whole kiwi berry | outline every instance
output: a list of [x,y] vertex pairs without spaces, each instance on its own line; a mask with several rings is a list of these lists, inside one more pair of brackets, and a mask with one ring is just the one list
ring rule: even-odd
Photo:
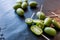
[[41,20],[44,20],[46,17],[44,13],[42,12],[37,12],[36,16]]
[[23,8],[21,9],[26,9],[28,5],[26,2],[23,2],[21,6]]
[[29,3],[30,7],[36,7],[37,6],[37,2],[36,1],[32,1],[30,2]]
[[52,20],[52,22],[55,27],[55,28],[60,29],[60,23],[55,20]]
[[19,7],[16,11],[19,16],[23,16],[24,14],[24,10],[20,8]]
[[49,27],[45,27],[44,32],[49,35],[51,36],[55,36],[56,34],[56,30],[53,28]]
[[46,26],[50,26],[52,22],[52,18],[48,17],[44,20],[44,25]]
[[16,10],[19,8],[21,8],[21,4],[19,3],[17,3],[12,7]]

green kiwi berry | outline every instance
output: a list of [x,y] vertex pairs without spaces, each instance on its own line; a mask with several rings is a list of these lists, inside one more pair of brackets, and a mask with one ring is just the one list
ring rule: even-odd
[[60,29],[60,23],[55,20],[52,20],[52,22],[55,27],[55,28]]
[[23,16],[24,14],[24,10],[20,8],[19,7],[16,11],[19,16]]
[[21,6],[24,10],[25,9],[28,7],[28,4],[25,2],[23,2]]
[[46,18],[45,14],[42,12],[37,12],[36,16],[40,19],[43,20]]
[[52,22],[52,19],[49,17],[47,17],[44,21],[44,25],[46,26],[50,26]]
[[51,36],[55,36],[56,34],[56,30],[53,28],[49,27],[45,27],[44,32],[49,35]]
[[21,8],[21,4],[19,3],[17,3],[12,7],[16,10],[19,8]]
[[30,7],[36,7],[37,6],[37,2],[36,1],[32,1],[30,2],[29,3]]

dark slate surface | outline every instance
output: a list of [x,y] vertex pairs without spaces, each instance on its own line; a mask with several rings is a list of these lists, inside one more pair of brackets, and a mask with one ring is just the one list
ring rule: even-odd
[[[0,33],[3,33],[3,38],[5,38],[5,40],[47,40],[42,37],[42,36],[38,37],[34,35],[34,34],[29,30],[29,27],[27,25],[24,20],[25,20],[25,18],[31,17],[31,16],[33,12],[37,12],[40,9],[40,6],[42,3],[44,3],[44,5],[45,6],[43,10],[45,13],[48,13],[46,11],[48,11],[50,9],[50,10],[53,10],[58,7],[55,6],[55,4],[57,4],[58,3],[59,4],[60,1],[59,0],[57,1],[55,0],[55,2],[51,0],[51,1],[50,0],[49,1],[45,1],[45,0],[34,0],[38,2],[39,5],[38,6],[36,9],[32,9],[29,7],[28,8],[27,11],[25,11],[25,14],[24,17],[20,17],[15,12],[14,9],[12,8],[13,6],[16,3],[16,0],[0,0],[0,26],[2,29]],[[29,1],[32,1],[32,0],[29,0]],[[44,1],[47,3],[44,3]],[[52,5],[54,5],[53,7]],[[36,16],[34,18],[36,18]],[[53,37],[51,39],[52,40]],[[59,6],[59,5],[56,5]],[[53,2],[51,3],[51,2]],[[48,4],[46,5],[46,4]],[[51,4],[53,4],[51,5]],[[1,39],[0,40],[1,40]]]

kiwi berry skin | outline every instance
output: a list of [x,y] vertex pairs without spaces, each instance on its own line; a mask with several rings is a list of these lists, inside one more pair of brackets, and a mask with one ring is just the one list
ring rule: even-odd
[[23,16],[24,14],[24,10],[20,8],[19,7],[16,11],[16,12],[19,16]]
[[19,8],[21,8],[21,4],[19,3],[17,3],[12,7],[16,10]]
[[52,19],[49,17],[47,17],[44,21],[44,25],[46,26],[50,26],[52,22]]
[[60,23],[55,20],[52,20],[52,22],[55,27],[55,28],[60,29]]
[[53,28],[49,27],[45,27],[44,32],[49,35],[51,36],[55,36],[56,34],[56,30]]
[[37,2],[36,1],[32,1],[30,2],[29,3],[30,7],[36,7],[37,6]]
[[44,20],[46,17],[44,13],[42,12],[37,12],[36,16],[41,20]]
[[21,6],[22,9],[26,9],[28,6],[29,5],[25,2],[23,2]]

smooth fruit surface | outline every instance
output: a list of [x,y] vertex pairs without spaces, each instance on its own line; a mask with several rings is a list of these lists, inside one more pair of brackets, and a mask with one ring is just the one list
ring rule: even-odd
[[26,9],[27,7],[28,6],[26,2],[23,2],[21,6],[23,9]]
[[55,36],[56,34],[56,30],[55,29],[50,27],[46,27],[44,30],[44,32],[48,34],[48,35]]
[[44,25],[46,26],[50,26],[52,22],[52,19],[48,17],[44,20]]
[[16,10],[21,7],[21,4],[19,3],[17,3],[12,7]]
[[24,14],[24,10],[20,8],[19,7],[16,11],[18,15],[23,16]]
[[36,16],[40,19],[43,20],[46,18],[45,14],[42,12],[37,12]]
[[53,25],[57,28],[60,29],[60,23],[55,20],[52,20]]
[[32,1],[30,2],[29,3],[30,7],[36,7],[37,6],[37,2],[36,1]]

